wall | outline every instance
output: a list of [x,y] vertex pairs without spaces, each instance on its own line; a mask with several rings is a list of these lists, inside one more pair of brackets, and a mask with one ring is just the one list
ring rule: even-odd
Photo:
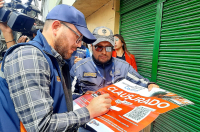
[[[120,0],[110,0],[109,2],[100,8],[95,11],[90,13],[92,14],[87,17],[86,18],[87,25],[89,30],[92,32],[94,29],[95,28],[99,26],[105,26],[111,29],[114,33],[114,34],[119,33],[119,22],[120,16],[118,11],[119,11],[120,4]],[[43,8],[42,20],[45,21],[46,16],[50,10],[58,4],[63,4],[74,5],[72,4],[76,1],[74,0],[43,0],[42,10]]]
[[42,3],[42,20],[45,21],[47,15],[51,10],[52,8],[53,10],[53,6],[54,7],[58,4],[61,4],[59,2],[61,1],[59,0],[43,0]]
[[74,5],[72,4],[77,0],[62,0],[62,4],[66,4],[72,6],[70,5]]
[[[105,26],[109,28],[114,32],[116,32],[115,25],[115,1],[112,0],[106,4],[95,12],[91,14],[91,15],[86,18],[87,25],[89,30],[92,32],[94,29],[95,28],[99,26]],[[113,7],[113,3],[114,1],[114,5]]]
[[199,5],[200,5],[200,1],[193,1],[183,0],[179,1],[173,0],[153,0],[137,1],[133,2],[128,0],[121,0],[121,7],[120,11],[121,15],[121,19],[120,32],[124,38],[128,48],[129,52],[135,55],[138,71],[143,77],[148,78],[152,82],[156,82],[161,88],[179,95],[195,103],[195,105],[190,105],[175,109],[166,113],[160,115],[153,123],[153,132],[195,132],[200,131],[200,112],[199,114],[200,104],[199,100],[200,96],[200,75],[199,77],[200,69],[200,65],[199,61],[200,57],[200,23],[200,19],[198,19],[200,10]]
[[119,34],[120,18],[120,0],[115,0],[114,4],[115,6],[114,5],[115,9],[114,7],[115,12],[115,16],[114,27],[114,34]]

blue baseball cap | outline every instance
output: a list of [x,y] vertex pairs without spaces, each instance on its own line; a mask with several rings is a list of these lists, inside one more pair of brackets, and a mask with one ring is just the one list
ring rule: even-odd
[[55,6],[47,15],[46,20],[58,20],[69,23],[73,24],[77,29],[83,36],[83,41],[86,43],[90,44],[96,41],[96,39],[93,35],[88,29],[86,23],[84,15],[78,10],[75,7],[63,4],[62,4]]

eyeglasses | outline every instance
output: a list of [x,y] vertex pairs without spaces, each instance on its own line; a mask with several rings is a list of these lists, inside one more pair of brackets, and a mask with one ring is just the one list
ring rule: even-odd
[[101,46],[94,46],[96,51],[101,52],[103,49],[104,47],[106,50],[106,52],[111,52],[113,48],[112,46],[105,46],[107,47]]
[[83,36],[78,34],[79,33],[77,33],[72,29],[64,23],[62,21],[61,24],[62,24],[68,28],[75,33],[78,37],[78,39],[76,41],[77,44],[81,42],[83,38]]

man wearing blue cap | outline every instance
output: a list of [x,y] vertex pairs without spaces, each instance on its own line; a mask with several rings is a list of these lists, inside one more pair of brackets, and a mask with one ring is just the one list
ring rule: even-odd
[[0,132],[9,132],[13,131],[15,132],[28,131],[32,132],[45,131],[67,131],[71,132],[76,131],[80,125],[86,123],[92,118],[99,116],[108,112],[111,105],[111,101],[108,94],[105,94],[98,97],[94,98],[88,106],[73,111],[72,103],[71,82],[69,72],[69,68],[63,59],[69,59],[74,51],[81,46],[81,42],[82,40],[88,43],[93,43],[96,39],[89,31],[87,28],[84,16],[80,11],[71,6],[63,5],[58,5],[50,11],[46,18],[47,19],[44,26],[43,32],[39,31],[32,42],[18,44],[8,49],[3,60],[0,75],[0,118]]

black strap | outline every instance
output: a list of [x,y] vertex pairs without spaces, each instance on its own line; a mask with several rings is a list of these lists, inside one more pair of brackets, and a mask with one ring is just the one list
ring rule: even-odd
[[74,125],[70,128],[69,129],[68,128],[66,132],[78,132],[79,125],[77,124]]
[[[61,76],[61,83],[62,81],[63,90],[65,95],[65,99],[68,112],[73,111],[73,103],[71,87],[71,82],[69,70],[69,66],[64,62],[63,63],[61,62],[56,58],[52,55],[48,53],[45,50],[44,53],[46,53],[51,59],[52,61],[53,59],[52,63],[55,67],[59,75]],[[55,62],[59,64],[59,66],[55,65]],[[61,75],[59,73],[59,69],[61,73]]]
[[66,103],[68,111],[69,113],[69,111],[73,111],[73,101],[72,97],[71,84],[70,78],[69,74],[70,75],[69,71],[69,67],[65,62],[64,66],[62,66],[61,70],[62,78],[63,90],[65,94]]

